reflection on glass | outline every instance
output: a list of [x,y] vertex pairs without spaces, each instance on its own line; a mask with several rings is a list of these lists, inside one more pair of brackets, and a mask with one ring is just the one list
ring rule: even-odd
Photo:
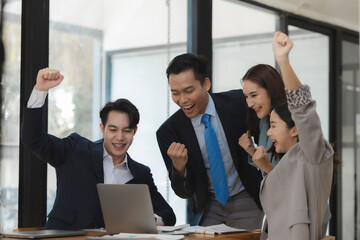
[[[65,74],[65,79],[61,85],[50,92],[49,101],[49,132],[60,137],[64,137],[75,131],[86,137],[95,140],[101,138],[99,126],[100,121],[98,113],[101,107],[109,99],[128,97],[139,108],[141,117],[138,131],[133,144],[129,152],[134,159],[147,165],[151,168],[156,183],[164,197],[174,193],[166,183],[167,173],[155,139],[155,131],[167,116],[167,82],[165,72],[168,59],[167,44],[168,39],[177,46],[182,45],[178,49],[170,51],[173,58],[178,53],[186,52],[187,1],[170,1],[170,26],[168,26],[168,8],[167,1],[161,0],[144,1],[140,0],[94,0],[90,1],[82,0],[51,0],[50,8],[50,66],[61,70]],[[48,180],[48,211],[51,210],[56,190],[56,183],[54,170],[50,166]],[[177,196],[176,201],[171,199],[170,204],[177,212],[178,222],[185,221],[184,200],[179,205]],[[147,51],[144,57],[141,49],[154,48],[161,49],[161,58],[157,52]],[[106,89],[105,77],[112,73],[111,89]],[[108,63],[105,57],[117,51],[123,53],[113,58]]]
[[265,63],[270,65],[274,65],[274,59],[272,51],[272,39],[275,31],[276,17],[274,13],[237,1],[215,0],[213,2],[213,71],[212,88],[213,92],[219,92],[228,90],[241,88],[240,80],[250,67],[259,63]]
[[359,45],[345,41],[342,44],[342,126],[342,153],[341,158],[343,162],[342,167],[342,239],[354,239],[359,238],[360,231],[360,227],[355,225],[356,220],[359,225],[359,214],[357,209],[359,205],[359,198],[357,203],[354,201],[356,200],[355,195],[360,190],[360,178],[355,176],[360,174],[360,165],[356,159],[358,160],[360,155],[359,143],[360,141],[360,110],[360,95],[359,72]]
[[7,229],[8,230],[17,228],[18,216],[18,194],[19,172],[19,149],[20,97],[20,72],[21,38],[21,1],[13,1],[5,4],[3,19],[3,38],[5,49],[5,59],[4,70],[2,78],[3,96],[2,102],[1,139],[0,183],[0,198],[1,202],[0,211],[0,226],[1,230]]

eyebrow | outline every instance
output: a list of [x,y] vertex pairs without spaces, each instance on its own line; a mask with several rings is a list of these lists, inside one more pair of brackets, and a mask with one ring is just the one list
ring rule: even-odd
[[257,90],[253,91],[252,91],[248,94],[252,94],[257,92]]
[[[109,123],[108,128],[118,128],[118,127],[112,124],[110,124]],[[129,126],[126,127],[122,129],[133,129]]]
[[277,122],[275,121],[270,121],[270,124],[275,123]]
[[[185,91],[191,89],[189,88],[194,88],[194,86],[192,85],[187,87],[181,90]],[[170,90],[173,92],[178,92],[178,90],[172,89]]]

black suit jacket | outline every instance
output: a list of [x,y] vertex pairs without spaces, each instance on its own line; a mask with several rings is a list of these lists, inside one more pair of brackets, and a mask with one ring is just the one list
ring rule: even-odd
[[[206,208],[208,197],[208,179],[203,159],[193,126],[190,119],[184,114],[183,110],[180,109],[161,125],[157,132],[157,138],[160,149],[167,168],[173,189],[178,196],[182,198],[190,198],[195,200],[195,204],[191,201],[192,206],[188,206],[188,210],[192,211],[193,214],[200,213]],[[226,92],[211,94],[217,112],[224,130],[235,167],[244,186],[260,208],[259,191],[260,183],[262,179],[261,174],[257,169],[249,165],[247,161],[247,154],[238,144],[238,140],[241,135],[247,131],[246,116],[246,105],[245,98],[241,90],[233,90]],[[188,151],[188,162],[186,166],[187,172],[186,178],[179,177],[175,171],[171,160],[167,154],[168,148],[172,142],[184,143]]]
[[[43,130],[43,108],[25,108],[24,114],[21,137],[23,144],[26,146],[42,160],[47,162],[56,169],[57,183],[57,188],[56,197],[53,208],[49,214],[46,229],[83,229],[104,227],[104,223],[96,186],[96,183],[104,183],[103,158],[103,139],[95,142],[90,141],[76,133],[74,133],[65,138],[61,139],[46,133]],[[161,216],[165,225],[174,225],[176,220],[175,216],[172,209],[157,190],[155,185],[149,168],[131,159],[128,154],[128,166],[134,178],[127,183],[148,184],[154,211],[157,215]]]

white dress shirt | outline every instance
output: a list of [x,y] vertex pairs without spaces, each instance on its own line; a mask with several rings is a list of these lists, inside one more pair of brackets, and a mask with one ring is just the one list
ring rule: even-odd
[[119,164],[114,166],[114,164],[111,156],[110,155],[109,156],[104,146],[103,151],[103,159],[104,179],[104,183],[107,184],[124,184],[133,179],[133,176],[131,172],[128,167],[127,159],[127,155],[125,155],[125,158],[123,162]]

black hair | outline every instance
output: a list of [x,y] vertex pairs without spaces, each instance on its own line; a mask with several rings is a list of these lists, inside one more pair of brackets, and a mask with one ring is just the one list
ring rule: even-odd
[[[282,79],[280,75],[276,69],[269,65],[265,64],[259,64],[250,68],[243,77],[241,81],[243,83],[248,80],[257,84],[262,88],[266,90],[269,96],[271,101],[270,105],[273,107],[278,103],[286,101],[285,87]],[[256,138],[258,138],[259,134],[259,125],[258,127],[259,122],[256,113],[253,108],[248,108],[247,121],[250,133],[250,134]]]
[[113,102],[109,102],[101,109],[99,115],[100,113],[101,122],[105,128],[108,116],[108,115],[110,111],[116,111],[124,113],[127,113],[129,117],[129,122],[130,122],[128,127],[131,129],[135,129],[136,128],[140,118],[138,109],[132,104],[129,100],[121,98]]
[[273,107],[272,111],[274,111],[278,114],[282,121],[284,121],[289,129],[290,129],[295,126],[295,122],[293,120],[291,116],[291,113],[288,108],[288,103],[286,102],[281,102]]
[[207,77],[209,76],[208,71],[208,62],[206,58],[202,56],[193,54],[191,53],[186,53],[177,56],[170,62],[166,70],[167,77],[169,81],[169,78],[170,74],[178,74],[185,71],[192,70],[194,73],[196,80],[199,80],[202,86]]
[[[281,120],[285,122],[289,130],[295,126],[295,122],[293,120],[291,116],[291,113],[288,108],[288,103],[286,102],[281,102],[273,107],[272,112],[273,110],[276,114],[277,113]],[[268,152],[271,152],[271,157],[272,159],[274,155],[275,157],[275,159],[279,160],[286,154],[284,153],[276,153],[274,145],[272,145]]]

